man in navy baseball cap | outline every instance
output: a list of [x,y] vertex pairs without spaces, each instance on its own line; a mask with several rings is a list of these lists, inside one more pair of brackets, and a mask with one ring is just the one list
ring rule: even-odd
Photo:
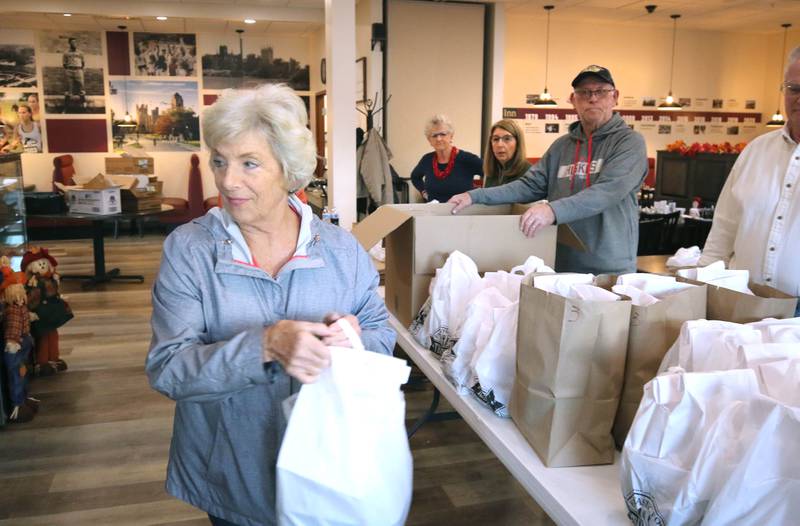
[[573,80],[571,85],[574,89],[584,79],[588,77],[596,77],[605,82],[615,87],[615,84],[612,76],[609,70],[604,67],[596,65],[589,65],[579,72],[577,76]]
[[649,169],[644,138],[630,127],[614,109],[620,96],[610,71],[600,65],[589,65],[581,70],[572,81],[568,99],[578,118],[569,124],[568,133],[554,141],[537,164],[518,180],[500,186],[474,190],[451,197],[452,214],[474,203],[493,205],[513,203],[532,203],[544,199],[549,202],[532,204],[520,217],[519,228],[525,236],[532,237],[540,230],[554,224],[569,224],[588,249],[584,251],[562,244],[556,246],[555,271],[603,274],[622,274],[636,272],[639,213],[636,193]]

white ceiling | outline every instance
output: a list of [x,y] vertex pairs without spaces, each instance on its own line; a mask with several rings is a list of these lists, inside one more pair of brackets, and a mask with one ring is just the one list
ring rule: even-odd
[[322,23],[271,21],[259,20],[254,24],[245,24],[241,18],[237,20],[169,17],[167,21],[159,21],[152,17],[133,17],[74,14],[68,18],[60,14],[50,14],[13,13],[1,15],[0,27],[38,29],[73,30],[101,30],[118,31],[122,25],[128,31],[177,33],[222,32],[232,32],[237,29],[244,29],[246,35],[281,34],[300,36],[306,36],[321,27]]
[[[76,1],[38,0],[27,12],[20,10],[20,0],[0,0],[0,27],[48,29],[116,30],[120,24],[132,31],[165,32],[196,32],[245,30],[247,34],[289,34],[303,36],[315,31],[324,24],[324,0],[170,0],[135,2],[105,2],[101,0],[80,0]],[[800,30],[800,0],[586,0],[489,0],[506,5],[506,17],[528,17],[545,19],[544,4],[556,5],[551,17],[553,21],[566,20],[645,25],[656,27],[671,26],[670,14],[680,14],[679,27],[683,29],[765,33],[780,33],[782,23],[793,23],[792,31]],[[658,6],[653,14],[648,14],[644,6],[652,3]],[[60,15],[67,5],[74,15],[68,18]],[[242,22],[247,16],[256,19],[257,24],[247,25]],[[156,21],[155,16],[160,14],[170,16],[168,21]],[[576,42],[583,40],[576,34]]]

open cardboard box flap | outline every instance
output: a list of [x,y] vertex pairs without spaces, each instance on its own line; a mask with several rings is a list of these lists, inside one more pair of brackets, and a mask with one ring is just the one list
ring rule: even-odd
[[105,177],[110,180],[114,185],[120,186],[120,188],[128,190],[136,188],[138,185],[139,181],[137,177],[132,175],[109,175]]
[[54,185],[63,192],[81,190],[100,190],[110,188],[115,188],[120,186],[110,179],[105,177],[103,174],[97,174],[96,176],[90,177],[83,176],[83,177],[78,176],[74,177],[75,185],[65,185],[58,182],[54,182]]
[[[441,203],[439,204],[412,204],[386,205],[382,206],[353,227],[352,233],[364,248],[368,250],[385,237],[413,217],[438,216],[451,216],[452,204]],[[463,210],[453,217],[485,215],[520,215],[534,203],[526,204],[500,205],[495,206],[479,205],[473,205]],[[562,224],[557,226],[557,243],[566,245],[581,251],[586,252],[586,246],[569,225]]]
[[385,301],[388,308],[402,324],[409,324],[428,296],[429,287],[437,269],[441,267],[453,251],[458,250],[470,257],[480,272],[507,270],[521,264],[531,255],[539,256],[549,266],[554,266],[557,242],[585,250],[572,229],[565,225],[545,227],[533,238],[526,238],[519,229],[519,217],[530,205],[503,205],[497,206],[473,205],[455,215],[451,214],[453,204],[430,204],[384,205],[354,226],[352,232],[366,250],[385,238],[386,259],[385,270]]

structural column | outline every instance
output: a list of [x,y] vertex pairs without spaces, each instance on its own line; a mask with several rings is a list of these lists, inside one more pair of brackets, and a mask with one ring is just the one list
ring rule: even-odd
[[325,0],[327,83],[327,180],[328,206],[336,207],[339,214],[340,225],[349,231],[356,220],[356,203],[357,181],[355,130],[357,126],[355,64],[355,0]]

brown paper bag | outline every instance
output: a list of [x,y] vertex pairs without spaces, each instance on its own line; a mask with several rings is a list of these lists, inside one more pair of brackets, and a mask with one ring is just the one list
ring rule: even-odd
[[623,388],[613,428],[613,436],[618,449],[621,449],[642,398],[644,385],[655,377],[664,355],[679,336],[684,321],[706,318],[706,301],[707,293],[705,284],[701,284],[666,296],[656,304],[645,306],[632,305],[628,341]]
[[[797,304],[797,298],[769,286],[750,282],[747,287],[755,294],[751,295],[707,283],[707,319],[727,321],[737,323],[748,323],[766,318],[793,318]],[[679,281],[697,284],[702,282],[679,277]]]
[[631,304],[626,300],[614,302],[592,302],[565,298],[533,287],[536,278],[535,274],[526,278],[521,288],[517,343],[517,358],[516,375],[510,403],[510,413],[517,426],[546,466],[556,467],[612,463],[615,457],[611,430],[622,386]]

